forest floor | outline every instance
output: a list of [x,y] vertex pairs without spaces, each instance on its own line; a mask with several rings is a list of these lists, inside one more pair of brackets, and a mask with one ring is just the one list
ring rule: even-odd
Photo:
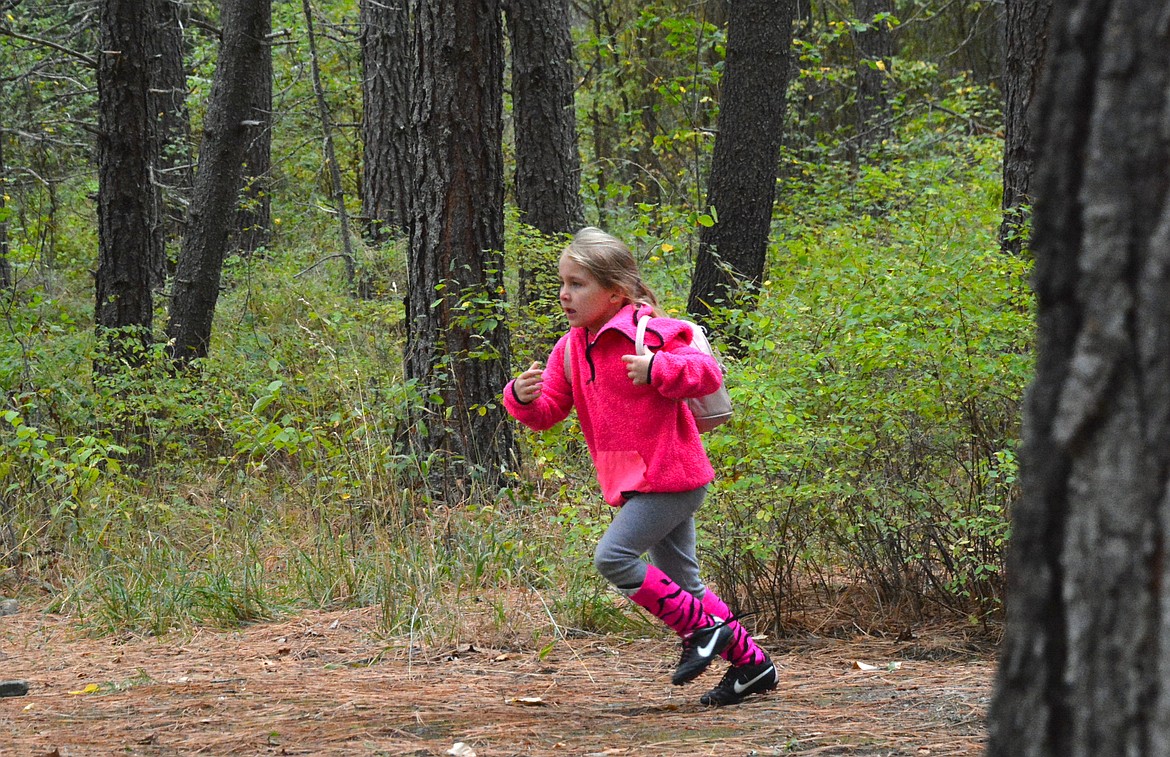
[[677,645],[662,637],[650,639],[582,635],[556,639],[550,648],[493,648],[477,638],[439,650],[377,634],[378,608],[304,614],[235,631],[198,631],[159,638],[92,638],[76,620],[27,607],[0,619],[0,680],[24,680],[30,685],[26,696],[0,698],[0,754],[41,756],[235,754],[310,755],[714,755],[844,755],[933,757],[981,754],[994,667],[993,649],[952,630],[918,630],[913,638],[896,641],[860,635],[851,639],[806,638],[762,641],[776,662],[781,680],[777,691],[730,708],[706,709],[696,700],[723,675],[722,661],[686,687],[671,687],[669,677],[677,658]]

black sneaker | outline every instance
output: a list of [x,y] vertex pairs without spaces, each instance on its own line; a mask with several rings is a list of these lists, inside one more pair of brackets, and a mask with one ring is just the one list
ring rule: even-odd
[[682,642],[683,647],[679,663],[672,677],[672,684],[682,685],[692,680],[704,672],[711,662],[723,652],[732,641],[733,631],[728,626],[726,621],[720,621],[714,624],[700,628],[690,633]]
[[777,687],[777,675],[774,665],[770,659],[765,658],[764,662],[754,665],[734,666],[729,668],[718,685],[700,698],[701,704],[709,706],[722,706],[738,704],[750,695],[772,690]]

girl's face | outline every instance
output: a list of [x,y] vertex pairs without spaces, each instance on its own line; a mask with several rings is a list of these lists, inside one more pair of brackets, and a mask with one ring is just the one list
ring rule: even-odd
[[597,331],[609,321],[623,306],[626,300],[625,292],[618,288],[604,288],[593,275],[577,263],[562,255],[559,264],[559,274],[562,282],[559,298],[570,327],[584,327],[591,331]]

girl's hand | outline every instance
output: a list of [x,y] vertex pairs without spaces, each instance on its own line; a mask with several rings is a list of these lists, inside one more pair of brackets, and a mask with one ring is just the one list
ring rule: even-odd
[[650,383],[650,365],[653,358],[653,353],[647,353],[643,355],[629,354],[622,357],[629,379],[636,385],[646,385]]
[[543,382],[542,373],[542,364],[538,361],[532,363],[531,367],[516,378],[513,384],[513,389],[517,399],[523,404],[527,404],[535,400],[541,395]]

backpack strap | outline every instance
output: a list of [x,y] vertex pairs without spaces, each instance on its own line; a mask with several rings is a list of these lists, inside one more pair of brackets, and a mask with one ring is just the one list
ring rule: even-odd
[[650,320],[652,316],[644,315],[638,319],[635,341],[635,352],[638,356],[646,354],[645,343],[645,333]]

